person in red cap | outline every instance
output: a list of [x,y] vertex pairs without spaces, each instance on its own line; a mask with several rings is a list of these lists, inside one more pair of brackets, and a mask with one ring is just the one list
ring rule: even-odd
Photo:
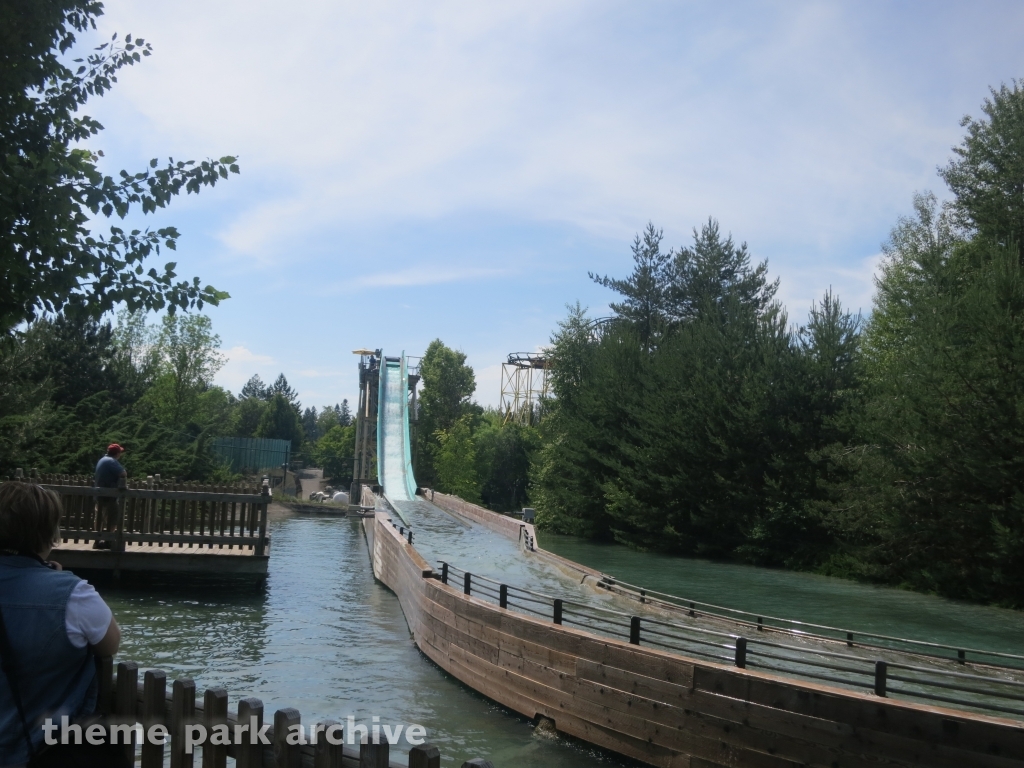
[[[94,486],[100,488],[117,488],[122,477],[126,477],[126,471],[119,461],[125,450],[121,445],[114,443],[109,445],[105,456],[100,459],[96,466],[94,478]],[[102,497],[97,499],[98,503],[98,510],[97,529],[106,532],[112,532],[116,529],[117,507],[116,499]],[[100,537],[94,543],[94,549],[110,549],[112,545],[111,540]]]

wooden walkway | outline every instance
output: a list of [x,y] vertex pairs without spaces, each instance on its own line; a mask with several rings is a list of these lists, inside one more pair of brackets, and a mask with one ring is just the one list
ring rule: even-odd
[[[28,479],[60,495],[62,503],[61,542],[50,557],[66,568],[109,571],[118,577],[122,572],[145,571],[252,575],[262,580],[267,574],[270,551],[268,524],[269,486],[264,485],[203,485],[192,483],[163,483],[158,478],[126,482],[118,489],[92,488],[90,477],[43,475]],[[109,548],[94,549],[94,542],[101,539],[109,543]],[[113,519],[113,525],[107,525],[103,510]]]

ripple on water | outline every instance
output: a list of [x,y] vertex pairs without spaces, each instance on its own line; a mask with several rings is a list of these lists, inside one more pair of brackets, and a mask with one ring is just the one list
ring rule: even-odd
[[632,765],[626,761],[566,739],[534,738],[532,723],[484,699],[433,664],[415,646],[395,595],[373,579],[361,525],[350,520],[287,517],[273,521],[273,551],[266,590],[257,591],[246,585],[205,578],[143,577],[121,585],[100,582],[100,591],[114,610],[123,630],[121,657],[166,670],[169,676],[191,675],[200,689],[216,685],[227,687],[234,703],[239,696],[259,695],[269,711],[290,705],[302,711],[304,723],[326,717],[342,720],[351,714],[361,721],[375,714],[388,723],[417,723],[426,726],[429,740],[440,747],[446,765],[460,765],[468,757],[489,756],[499,768],[545,766]]

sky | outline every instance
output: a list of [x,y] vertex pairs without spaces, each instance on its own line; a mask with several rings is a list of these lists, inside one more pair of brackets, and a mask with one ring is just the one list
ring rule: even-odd
[[989,87],[1024,76],[1024,3],[1017,2],[618,2],[386,2],[210,0],[107,0],[97,33],[82,45],[128,32],[153,44],[154,54],[121,74],[114,89],[82,110],[106,126],[88,145],[104,151],[103,171],[142,170],[150,159],[237,156],[242,174],[138,221],[149,227],[176,226],[182,234],[175,257],[180,277],[197,276],[233,296],[209,312],[227,360],[216,381],[236,393],[254,372],[268,382],[283,371],[306,407],[357,399],[356,348],[420,355],[435,337],[464,352],[476,372],[478,403],[499,404],[501,363],[509,353],[541,349],[575,301],[604,317],[615,295],[588,279],[588,272],[624,277],[631,271],[631,241],[650,221],[665,233],[665,247],[686,246],[694,228],[713,217],[781,282],[779,296],[796,324],[829,287],[851,310],[869,312],[882,244],[899,217],[910,214],[915,191],[946,192],[936,173],[962,138],[961,117],[978,114]]

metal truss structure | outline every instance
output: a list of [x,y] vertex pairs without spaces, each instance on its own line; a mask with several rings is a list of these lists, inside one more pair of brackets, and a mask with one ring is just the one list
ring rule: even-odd
[[548,381],[549,361],[544,353],[527,353],[510,353],[506,363],[502,364],[501,408],[504,424],[517,423],[524,425],[533,425],[539,422],[544,401],[549,396]]

